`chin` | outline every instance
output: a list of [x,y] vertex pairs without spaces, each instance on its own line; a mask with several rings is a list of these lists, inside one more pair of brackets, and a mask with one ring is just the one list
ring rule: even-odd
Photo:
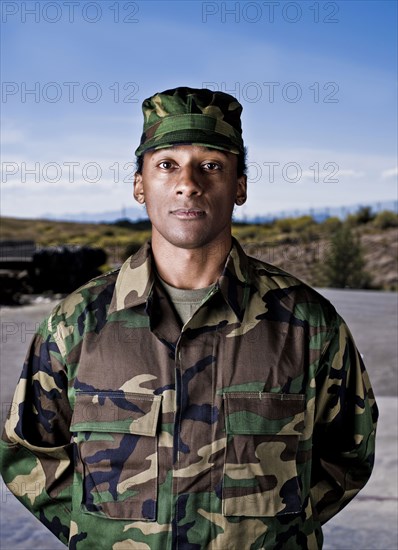
[[179,248],[190,250],[191,249],[201,248],[209,244],[206,240],[200,239],[176,239],[172,241],[169,242],[175,246]]
[[190,231],[180,231],[157,232],[161,236],[162,240],[177,248],[189,250],[192,250],[200,248],[206,248],[210,246],[217,246],[227,240],[230,235],[231,234],[224,231],[208,233],[206,232],[206,228],[202,226],[202,230]]

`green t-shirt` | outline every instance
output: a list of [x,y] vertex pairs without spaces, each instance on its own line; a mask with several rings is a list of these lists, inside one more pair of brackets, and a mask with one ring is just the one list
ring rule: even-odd
[[183,325],[191,318],[209,292],[213,288],[213,284],[207,287],[198,289],[182,289],[171,286],[159,277],[161,282],[168,294]]

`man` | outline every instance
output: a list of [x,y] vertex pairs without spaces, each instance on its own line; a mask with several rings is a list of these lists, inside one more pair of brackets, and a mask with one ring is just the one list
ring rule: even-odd
[[241,105],[229,94],[189,88],[179,88],[159,93],[143,102],[144,132],[140,143],[134,193],[139,204],[145,204],[153,228],[151,241],[119,269],[94,279],[65,299],[42,324],[28,354],[3,436],[3,475],[11,491],[64,543],[75,549],[229,549],[318,549],[322,547],[321,525],[342,509],[366,483],[372,469],[377,410],[365,368],[347,327],[329,302],[292,276],[275,267],[246,256],[231,234],[232,209],[246,201],[245,151],[241,135]]

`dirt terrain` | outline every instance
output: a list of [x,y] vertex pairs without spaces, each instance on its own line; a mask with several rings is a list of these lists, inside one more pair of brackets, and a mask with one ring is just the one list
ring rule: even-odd
[[[245,244],[245,250],[251,255],[278,266],[295,275],[309,284],[315,286],[326,286],[322,276],[321,268],[331,246],[330,239],[322,238],[311,242],[282,243],[284,244],[254,242]],[[387,290],[398,290],[398,229],[391,228],[377,233],[361,233],[360,240],[363,248],[366,270],[372,276],[372,288]]]

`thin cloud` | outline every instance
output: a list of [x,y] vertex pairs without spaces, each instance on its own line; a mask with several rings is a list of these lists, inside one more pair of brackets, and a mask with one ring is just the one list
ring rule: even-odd
[[386,179],[393,178],[398,176],[398,167],[394,167],[396,168],[393,168],[382,171],[381,175],[382,179]]

